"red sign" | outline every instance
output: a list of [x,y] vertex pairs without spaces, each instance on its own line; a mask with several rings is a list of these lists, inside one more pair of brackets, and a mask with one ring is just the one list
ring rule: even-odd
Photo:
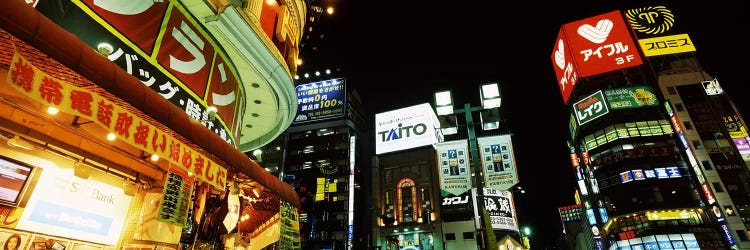
[[638,48],[630,35],[629,30],[619,11],[613,11],[608,13],[566,24],[563,27],[564,33],[580,76],[585,77],[643,64],[642,60],[638,52]]
[[215,50],[213,46],[189,20],[185,16],[181,11],[172,11],[168,22],[156,56],[157,61],[171,72],[191,89],[195,94],[202,95],[205,93],[214,53]]
[[578,79],[578,71],[574,63],[569,47],[565,38],[564,30],[561,28],[559,32],[553,52],[551,56],[553,66],[557,79],[558,83],[563,99],[566,104],[573,89]]
[[234,111],[236,103],[242,101],[241,97],[244,97],[238,85],[238,81],[230,67],[232,66],[221,57],[217,56],[212,75],[210,80],[208,94],[207,92],[206,100],[209,105],[217,108],[218,112],[226,124],[234,124]]
[[105,19],[108,23],[121,32],[131,41],[137,45],[149,55],[152,51],[156,39],[159,33],[162,21],[167,9],[168,1],[140,1],[139,4],[124,4],[119,1],[107,1],[81,0],[95,12]]
[[716,201],[708,185],[708,183],[704,183],[701,187],[702,187],[702,190],[709,204],[714,204]]

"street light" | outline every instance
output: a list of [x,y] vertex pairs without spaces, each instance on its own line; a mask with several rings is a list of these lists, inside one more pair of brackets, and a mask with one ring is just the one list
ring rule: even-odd
[[[489,114],[488,118],[496,119],[497,123],[494,123],[495,126],[485,126],[485,114],[480,115],[483,130],[494,129],[499,128],[499,111],[497,110],[501,104],[501,100],[499,88],[497,83],[487,83],[480,86],[480,94],[482,106],[472,107],[470,103],[465,103],[462,109],[453,109],[453,99],[450,90],[435,92],[435,106],[441,125],[441,129],[444,134],[452,134],[447,132],[451,132],[456,133],[457,126],[456,119],[456,114],[464,114],[464,116],[469,142],[469,147],[472,167],[474,168],[474,182],[476,186],[477,193],[477,197],[484,197],[482,174],[481,159],[479,153],[475,128],[474,119],[472,113],[478,111]],[[483,240],[477,242],[483,250],[482,243],[487,239],[487,235],[482,228],[484,223],[484,199],[477,203],[480,221],[478,229]],[[493,113],[495,117],[490,117]]]

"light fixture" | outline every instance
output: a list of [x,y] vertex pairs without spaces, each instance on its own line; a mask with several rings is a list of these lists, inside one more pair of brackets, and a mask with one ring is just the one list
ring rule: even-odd
[[107,140],[112,141],[114,141],[116,139],[116,135],[113,133],[111,132],[106,135]]
[[300,58],[299,57],[296,61],[296,64],[299,66],[303,64],[303,60]]
[[444,115],[438,116],[438,118],[440,126],[440,130],[443,135],[449,135],[456,134],[458,133],[458,129],[457,118],[455,114],[447,114],[449,115]]
[[299,78],[299,75],[295,75],[294,78],[296,80],[300,79]]
[[277,2],[274,0],[268,0],[265,2],[269,5],[273,5]]
[[326,74],[330,74],[331,72],[331,70],[330,69],[326,69],[325,72]]
[[326,10],[327,14],[332,15],[334,12],[334,8],[332,6],[328,6]]
[[90,176],[92,169],[87,165],[83,163],[83,158],[75,163],[74,164],[74,175],[77,177],[84,179],[88,179]]
[[318,71],[316,71],[315,74],[316,76],[320,76],[320,72]]
[[97,46],[97,52],[102,55],[106,57],[108,57],[113,51],[114,53],[114,48],[108,43],[99,43]]
[[160,159],[159,155],[155,154],[153,154],[150,156],[150,160],[155,162],[159,160]]
[[305,73],[304,76],[305,78],[309,78],[309,74],[307,73]]
[[7,145],[10,146],[20,148],[27,150],[31,150],[34,148],[33,144],[25,140],[16,134],[15,136],[7,140]]
[[256,157],[256,161],[258,162],[262,162],[262,155],[263,151],[261,149],[257,149],[253,151],[253,155]]
[[57,115],[55,114],[59,113],[59,109],[58,109],[55,107],[51,106],[47,108],[47,113],[51,115]]
[[496,108],[501,106],[501,99],[499,91],[498,84],[496,83],[490,83],[488,84],[483,84],[480,89],[480,94],[482,101],[482,105],[484,109]]
[[480,118],[483,130],[490,130],[497,129],[499,128],[499,124],[500,118],[499,111],[500,110],[492,108],[494,109],[490,109],[482,110],[480,113]]
[[437,92],[435,94],[435,100],[437,115],[442,115],[453,114],[453,102],[450,89],[445,91]]

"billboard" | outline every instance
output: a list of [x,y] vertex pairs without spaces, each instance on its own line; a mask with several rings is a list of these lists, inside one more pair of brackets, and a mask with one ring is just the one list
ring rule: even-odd
[[578,79],[578,71],[573,61],[570,49],[565,38],[564,30],[561,28],[558,34],[555,47],[551,56],[553,64],[553,68],[555,72],[563,101],[566,104],[575,85]]
[[375,141],[376,155],[428,145],[434,145],[443,140],[442,136],[439,132],[440,124],[435,112],[429,103],[424,103],[404,108],[381,113],[375,115]]
[[579,124],[582,125],[606,114],[609,112],[608,106],[604,98],[603,94],[601,89],[593,94],[575,103],[573,106],[574,111]]
[[638,86],[636,87],[629,87],[604,90],[604,92],[609,108],[614,110],[618,109],[637,108],[647,106],[655,106],[659,104],[655,94],[650,86]]
[[512,144],[510,135],[496,136],[477,138],[483,165],[483,176],[486,187],[501,191],[510,189],[519,182],[518,176],[518,172],[514,157]]
[[303,84],[296,86],[297,99],[298,105],[297,114],[293,122],[296,123],[304,123],[328,119],[341,118],[346,114],[346,95],[345,80],[342,78],[339,78]]
[[688,52],[692,52],[696,51],[696,49],[688,34],[680,34],[676,35],[666,36],[661,37],[642,39],[638,41],[642,52],[646,57],[655,56],[673,54]]
[[468,155],[468,144],[466,140],[457,140],[437,144],[439,172],[440,180],[441,197],[446,197],[452,194],[453,195],[457,196],[470,190],[472,185],[471,180],[470,169]]
[[607,13],[563,25],[564,34],[574,62],[580,77],[586,77],[613,71],[643,64],[635,43],[630,35],[629,30],[619,11],[612,11]]
[[[518,232],[519,230],[516,217],[515,206],[513,200],[512,193],[509,191],[499,191],[489,188],[484,188],[483,199],[473,199],[476,200],[484,200],[484,207],[488,213],[491,225],[493,230],[509,230]],[[480,218],[476,203],[474,204],[475,222],[478,226]],[[473,197],[477,197],[476,188],[472,188]]]
[[[66,21],[58,24],[97,51],[104,40],[108,46],[102,46],[103,50],[111,50],[107,58],[173,104],[185,111],[188,116],[197,120],[230,144],[235,145],[233,137],[239,122],[237,118],[245,107],[245,90],[239,79],[235,65],[217,43],[179,1],[167,1],[133,2],[129,5],[115,4],[106,1],[88,0],[73,0],[72,3],[78,8],[71,8],[66,15]],[[208,107],[216,107],[217,119],[209,119]],[[48,15],[57,15],[56,13],[42,13]]]

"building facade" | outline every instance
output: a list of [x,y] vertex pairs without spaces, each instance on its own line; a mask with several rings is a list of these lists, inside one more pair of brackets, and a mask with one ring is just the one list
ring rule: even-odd
[[[218,1],[170,1],[133,3],[129,8],[97,1],[3,1],[0,25],[0,111],[2,186],[13,190],[1,203],[0,240],[18,237],[19,249],[119,249],[137,247],[174,249],[186,247],[206,248],[193,241],[196,231],[211,231],[214,236],[207,244],[213,247],[230,246],[247,249],[276,245],[299,244],[299,236],[280,221],[295,223],[299,199],[292,187],[275,178],[242,153],[271,141],[290,125],[296,110],[292,77],[296,52],[307,10],[304,1],[273,2],[247,1],[237,6]],[[262,210],[250,215],[249,204],[261,200],[256,207]],[[255,192],[241,189],[250,184],[257,186]],[[288,25],[274,30],[277,19]],[[226,225],[219,225],[218,218],[226,219]],[[266,106],[263,113],[251,110]]]
[[[683,247],[689,249],[743,249],[749,247],[741,208],[745,209],[748,180],[747,166],[742,157],[746,153],[747,137],[742,119],[729,98],[723,94],[717,81],[701,70],[688,34],[671,34],[667,31],[674,25],[673,15],[663,6],[609,12],[563,25],[551,56],[563,98],[570,109],[570,156],[582,201],[582,233],[576,236],[578,244],[590,244],[589,249],[619,249],[623,247]],[[601,40],[581,31],[603,22],[610,24],[611,28]],[[663,26],[659,33],[645,27]],[[644,21],[645,16],[656,17]],[[678,46],[671,41],[682,41]],[[600,53],[616,47],[609,53]]]

